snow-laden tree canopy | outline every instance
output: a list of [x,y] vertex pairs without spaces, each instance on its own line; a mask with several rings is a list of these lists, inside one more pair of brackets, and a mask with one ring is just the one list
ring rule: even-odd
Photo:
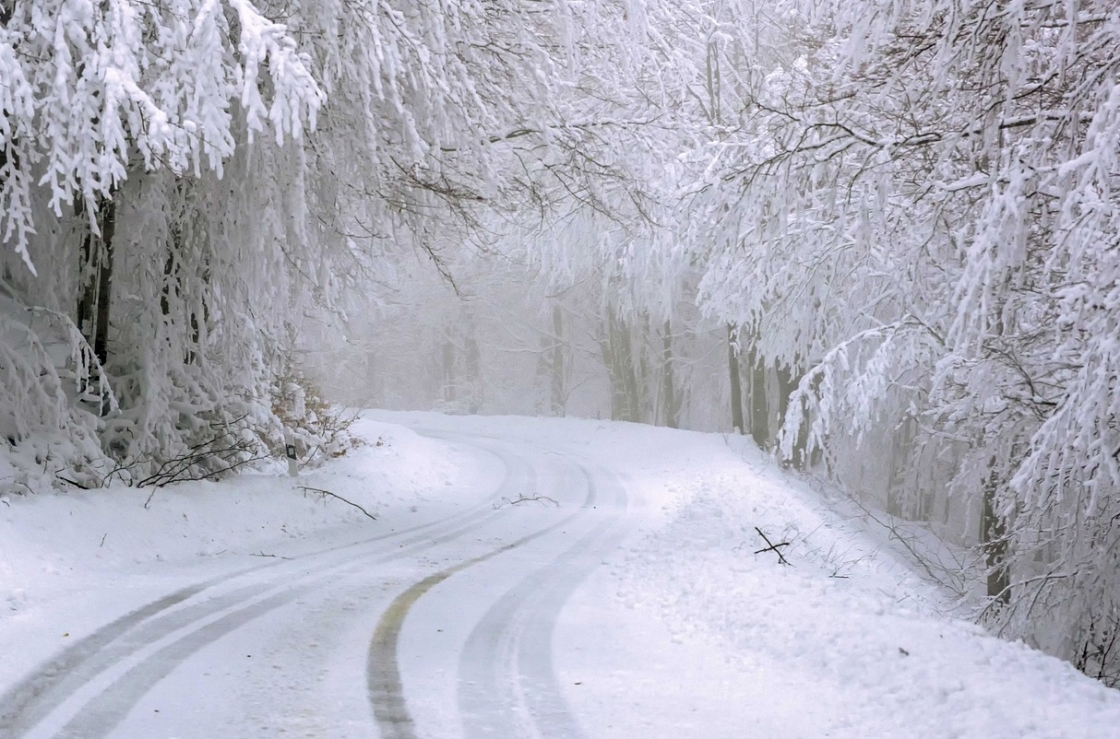
[[[472,234],[488,239],[484,221],[517,213],[529,204],[544,214],[562,197],[593,204],[618,165],[602,132],[631,124],[601,115],[610,106],[584,91],[592,85],[606,97],[611,76],[587,73],[601,56],[626,57],[621,38],[590,34],[627,16],[625,6],[541,6],[513,1],[479,3],[352,0],[260,4],[244,0],[55,0],[0,5],[0,276],[7,301],[0,347],[7,359],[0,404],[19,410],[3,427],[8,443],[30,449],[41,434],[100,439],[104,458],[91,446],[58,467],[84,486],[114,475],[133,479],[220,436],[240,450],[248,434],[278,443],[294,335],[307,311],[344,308],[343,292],[390,278],[398,256],[414,249],[432,256]],[[43,350],[30,361],[17,357],[28,337]]]
[[[783,433],[782,452],[794,458],[817,449],[827,472],[851,490],[872,490],[897,513],[934,520],[949,535],[981,540],[992,603],[986,611],[1013,632],[1115,679],[1116,659],[1106,650],[1120,627],[1120,581],[1115,580],[1120,490],[1120,358],[1117,347],[1117,181],[1120,15],[1113,3],[974,3],[961,0],[789,3],[776,9],[795,55],[766,66],[736,97],[737,124],[727,137],[702,147],[712,165],[689,220],[695,246],[706,265],[699,298],[711,313],[749,328],[751,347],[769,361],[794,364],[801,376]],[[889,460],[877,471],[869,459]]]
[[[897,515],[929,522],[942,535],[977,547],[977,569],[987,575],[986,617],[1109,681],[1120,681],[1115,642],[1120,629],[1120,387],[1120,255],[1117,184],[1120,173],[1120,9],[1105,0],[974,2],[967,0],[604,0],[589,2],[363,0],[0,0],[0,409],[0,429],[10,448],[25,451],[20,485],[46,470],[81,485],[132,479],[183,460],[200,474],[221,474],[259,438],[275,446],[287,432],[307,447],[324,443],[303,404],[293,348],[308,346],[305,326],[329,313],[342,325],[359,326],[391,294],[424,304],[422,340],[383,339],[394,352],[421,344],[441,353],[442,370],[400,371],[446,388],[457,366],[470,388],[485,384],[487,351],[476,337],[512,315],[498,293],[541,304],[515,314],[516,331],[493,332],[531,346],[534,390],[504,392],[562,412],[576,373],[619,418],[747,430],[798,465]],[[415,255],[470,283],[440,292],[416,275]],[[407,332],[406,305],[385,312]]]
[[301,53],[283,25],[268,20],[247,0],[210,1],[174,0],[156,2],[50,0],[11,4],[0,34],[0,142],[0,231],[34,274],[34,260],[27,248],[36,225],[32,201],[43,195],[56,218],[77,201],[93,214],[98,198],[110,199],[134,168],[149,172],[165,170],[179,176],[200,177],[204,168],[221,177],[224,163],[236,150],[235,126],[244,124],[247,141],[268,125],[279,145],[313,127],[324,98],[306,53]]

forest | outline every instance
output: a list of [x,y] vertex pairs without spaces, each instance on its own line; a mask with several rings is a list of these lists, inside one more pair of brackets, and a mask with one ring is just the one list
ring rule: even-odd
[[487,413],[574,415],[748,435],[795,471],[850,496],[885,521],[918,522],[968,555],[924,565],[965,597],[974,582],[984,592],[976,616],[997,632],[1057,655],[1110,686],[1120,685],[1120,5],[1106,0],[29,0],[0,0],[0,440],[0,490],[16,494],[221,477],[295,442],[302,456],[329,455],[345,444],[345,419],[332,404]]

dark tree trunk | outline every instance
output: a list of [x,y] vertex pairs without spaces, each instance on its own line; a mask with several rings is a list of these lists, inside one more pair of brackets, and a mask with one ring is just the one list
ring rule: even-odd
[[727,328],[728,339],[728,365],[729,369],[731,413],[732,426],[735,433],[742,433],[745,427],[744,423],[738,339],[738,328],[730,323]]
[[[100,199],[95,217],[101,236],[95,236],[92,228],[87,227],[83,236],[79,252],[78,299],[76,309],[76,324],[83,336],[90,345],[99,364],[104,367],[108,360],[108,337],[110,324],[113,268],[113,239],[115,227],[115,202],[111,199]],[[78,200],[74,213],[79,219],[87,217],[83,201]],[[95,390],[97,377],[90,377],[91,384],[82,387],[83,394]],[[100,413],[108,412],[108,397],[100,399]]]
[[[113,263],[113,238],[115,226],[115,202],[109,198],[99,201],[96,217],[101,237],[95,236],[90,228],[86,230],[81,243],[78,288],[79,294],[76,312],[76,323],[86,340],[90,343],[99,362],[104,364],[108,357],[108,335],[110,316]],[[80,218],[85,217],[85,208],[80,199],[75,207],[75,215]]]
[[[92,345],[94,332],[94,309],[96,302],[96,278],[97,272],[95,260],[96,249],[92,230],[87,227],[82,238],[79,254],[78,279],[78,299],[76,310],[75,323],[86,340]],[[86,215],[83,201],[77,198],[75,206],[75,217],[83,221]]]
[[987,596],[999,599],[1002,603],[1010,603],[1011,596],[1010,587],[1010,573],[1007,565],[1008,545],[1006,537],[1006,523],[996,512],[996,501],[997,487],[995,482],[989,481],[985,486],[983,496],[983,512],[981,524],[981,539],[986,558],[987,572]]
[[[172,246],[165,261],[164,278],[164,282],[160,299],[161,314],[164,318],[165,322],[169,323],[171,310],[170,297],[173,290],[173,284],[177,285],[178,281],[175,260],[175,254],[177,254],[175,233],[173,229]],[[174,286],[174,292],[178,295],[178,288]]]
[[100,204],[101,253],[99,258],[96,321],[93,349],[100,363],[104,366],[108,359],[108,338],[110,319],[111,296],[113,265],[113,239],[115,228],[115,201],[107,200]]
[[625,320],[619,317],[611,310],[608,315],[607,337],[602,343],[603,360],[607,367],[611,386],[611,420],[621,420],[641,423],[641,393],[634,359],[631,330]]

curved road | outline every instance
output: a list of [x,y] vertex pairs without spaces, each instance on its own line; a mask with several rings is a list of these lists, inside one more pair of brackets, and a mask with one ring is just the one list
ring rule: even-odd
[[451,739],[582,738],[589,734],[566,704],[552,665],[553,631],[569,596],[628,531],[625,490],[608,471],[588,468],[578,459],[546,449],[501,439],[445,436],[505,469],[500,482],[471,509],[452,508],[428,521],[352,544],[234,571],[167,595],[109,624],[51,658],[0,697],[0,735],[6,739],[135,739],[139,737],[366,737]]

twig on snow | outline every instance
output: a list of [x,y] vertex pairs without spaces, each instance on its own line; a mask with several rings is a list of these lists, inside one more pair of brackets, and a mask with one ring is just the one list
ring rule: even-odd
[[504,497],[498,502],[493,505],[494,509],[498,509],[504,505],[515,505],[527,502],[537,502],[542,504],[551,503],[559,509],[561,503],[550,497],[541,495],[533,496],[527,496],[521,494],[515,499]]
[[255,553],[249,553],[249,556],[259,557],[266,558],[277,558],[285,560],[290,560],[290,557],[283,556],[272,553],[263,553],[263,549],[261,552]]
[[780,547],[787,546],[791,543],[786,541],[775,544],[771,542],[767,536],[760,528],[756,526],[755,530],[762,538],[768,546],[753,552],[756,554],[772,551],[776,553],[779,559],[780,564],[788,565],[792,566],[790,562],[786,559],[780,550]]
[[357,509],[367,517],[374,521],[378,520],[376,516],[368,512],[364,507],[328,490],[305,486],[300,486],[304,491],[317,494],[323,497],[331,497],[349,505]]

